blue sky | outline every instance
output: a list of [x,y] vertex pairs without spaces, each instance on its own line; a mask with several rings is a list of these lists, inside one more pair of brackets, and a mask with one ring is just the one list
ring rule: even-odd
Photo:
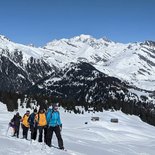
[[11,39],[12,41],[20,43],[27,44],[33,43],[37,46],[42,46],[53,39],[68,38],[82,34],[88,34],[94,36],[95,38],[106,37],[111,40],[125,43],[138,41],[151,40],[155,40],[155,0],[0,0],[0,34],[4,35]]

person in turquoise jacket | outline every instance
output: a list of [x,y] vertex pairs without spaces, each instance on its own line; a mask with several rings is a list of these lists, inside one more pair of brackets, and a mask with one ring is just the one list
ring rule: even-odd
[[46,141],[48,146],[51,147],[53,132],[55,132],[58,142],[58,145],[60,149],[64,149],[62,136],[61,135],[62,125],[60,117],[60,114],[58,110],[58,106],[57,104],[53,104],[52,109],[50,108],[48,109],[46,117],[47,121],[48,128],[47,131]]

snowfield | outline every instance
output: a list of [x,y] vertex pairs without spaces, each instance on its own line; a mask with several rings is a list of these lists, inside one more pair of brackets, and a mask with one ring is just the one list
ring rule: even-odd
[[[36,141],[32,141],[32,144],[29,140],[20,139],[22,136],[22,130],[20,130],[20,138],[18,139],[11,136],[12,131],[10,128],[7,134],[8,123],[15,113],[16,112],[7,112],[5,104],[0,103],[0,155],[46,155],[69,155],[67,154],[76,155],[154,155],[155,141],[155,127],[154,127],[143,122],[136,116],[123,114],[122,112],[118,111],[117,112],[105,111],[102,113],[97,113],[93,114],[91,113],[79,114],[67,113],[60,107],[60,112],[63,125],[62,136],[64,141],[64,145],[67,151],[59,150],[55,148],[50,148],[41,143],[39,143]],[[119,118],[119,123],[110,123],[111,118]],[[97,116],[101,119],[95,122],[90,120],[92,116]],[[57,140],[54,134],[52,143],[57,147]],[[26,109],[19,109],[20,114],[23,115]],[[89,124],[85,124],[86,121]],[[30,138],[30,131],[29,136]]]

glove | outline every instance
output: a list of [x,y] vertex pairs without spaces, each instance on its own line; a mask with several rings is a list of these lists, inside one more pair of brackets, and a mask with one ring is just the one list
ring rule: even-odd
[[59,126],[60,130],[61,132],[62,130],[62,124]]

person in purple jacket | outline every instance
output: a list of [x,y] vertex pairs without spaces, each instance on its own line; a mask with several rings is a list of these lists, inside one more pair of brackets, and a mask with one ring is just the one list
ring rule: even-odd
[[58,110],[58,106],[57,104],[53,104],[52,109],[50,108],[48,109],[46,117],[47,121],[47,124],[48,126],[46,140],[47,140],[47,144],[49,147],[53,146],[51,144],[52,140],[53,132],[55,132],[58,142],[58,145],[60,149],[64,149],[62,136],[61,135],[62,124],[60,118],[60,114]]

